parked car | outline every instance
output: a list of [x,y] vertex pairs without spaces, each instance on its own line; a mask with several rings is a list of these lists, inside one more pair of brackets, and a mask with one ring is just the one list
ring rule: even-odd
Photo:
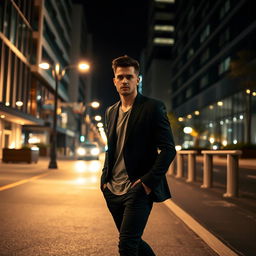
[[100,150],[98,145],[94,143],[83,143],[85,144],[81,144],[80,147],[78,147],[76,151],[77,159],[80,160],[99,160],[99,158]]

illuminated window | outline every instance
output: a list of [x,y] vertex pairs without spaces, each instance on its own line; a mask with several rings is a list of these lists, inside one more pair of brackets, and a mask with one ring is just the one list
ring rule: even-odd
[[200,43],[204,42],[206,39],[210,34],[210,25],[207,25],[203,31],[202,32],[200,38]]
[[157,37],[155,38],[154,39],[154,44],[165,45],[173,45],[174,43],[174,39],[170,38],[163,38]]
[[154,28],[155,31],[160,31],[173,32],[174,30],[174,26],[166,25],[155,25]]
[[227,57],[226,59],[222,61],[219,65],[219,71],[218,69],[219,75],[220,75],[228,70],[230,66],[230,57]]

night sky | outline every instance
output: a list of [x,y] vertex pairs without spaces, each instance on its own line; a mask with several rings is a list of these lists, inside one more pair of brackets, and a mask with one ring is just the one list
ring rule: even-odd
[[111,64],[112,59],[125,54],[130,56],[139,60],[141,52],[146,43],[146,39],[148,12],[148,0],[131,0],[127,1],[117,0],[101,1],[91,0],[83,1],[85,9],[86,18],[89,30],[93,37],[93,59],[92,63],[93,81],[93,97],[101,101],[102,105],[101,109],[101,113],[104,113],[106,107],[116,102],[119,98],[112,81],[113,75]]

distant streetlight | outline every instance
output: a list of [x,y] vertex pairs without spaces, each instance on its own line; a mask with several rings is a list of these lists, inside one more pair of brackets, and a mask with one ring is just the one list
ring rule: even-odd
[[102,128],[103,126],[103,122],[102,124],[101,122],[97,124],[98,129],[99,128]]
[[97,121],[101,121],[102,117],[99,115],[97,115],[93,118]]
[[100,105],[100,103],[96,101],[94,101],[90,103],[90,106],[94,108],[98,108]]
[[57,144],[57,113],[58,93],[58,87],[59,81],[63,78],[65,74],[67,69],[78,68],[78,70],[83,71],[88,71],[90,67],[88,63],[83,63],[81,62],[77,65],[69,65],[63,68],[61,68],[59,63],[55,63],[57,64],[51,66],[49,63],[45,62],[44,63],[40,63],[39,66],[40,68],[45,70],[50,69],[52,70],[52,74],[55,80],[55,84],[54,103],[53,124],[52,131],[52,141],[50,151],[50,160],[48,168],[51,169],[57,169],[57,163],[56,158],[57,152],[56,154]]
[[186,127],[183,129],[184,133],[189,134],[191,134],[193,130],[191,127]]

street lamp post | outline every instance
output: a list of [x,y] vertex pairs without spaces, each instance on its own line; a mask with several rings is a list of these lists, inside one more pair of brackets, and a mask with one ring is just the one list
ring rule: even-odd
[[[39,64],[39,67],[43,69],[52,69],[52,74],[55,80],[55,85],[54,102],[53,123],[52,129],[51,132],[51,139],[50,156],[50,160],[48,168],[51,169],[57,169],[57,140],[57,114],[58,94],[58,89],[59,81],[63,78],[65,74],[67,69],[73,68],[77,67],[77,65],[71,65],[64,67],[61,71],[60,65],[61,64],[57,63],[53,66],[51,66],[47,63],[43,63]],[[84,71],[88,71],[90,67],[87,63],[79,63],[78,65],[79,70]]]

